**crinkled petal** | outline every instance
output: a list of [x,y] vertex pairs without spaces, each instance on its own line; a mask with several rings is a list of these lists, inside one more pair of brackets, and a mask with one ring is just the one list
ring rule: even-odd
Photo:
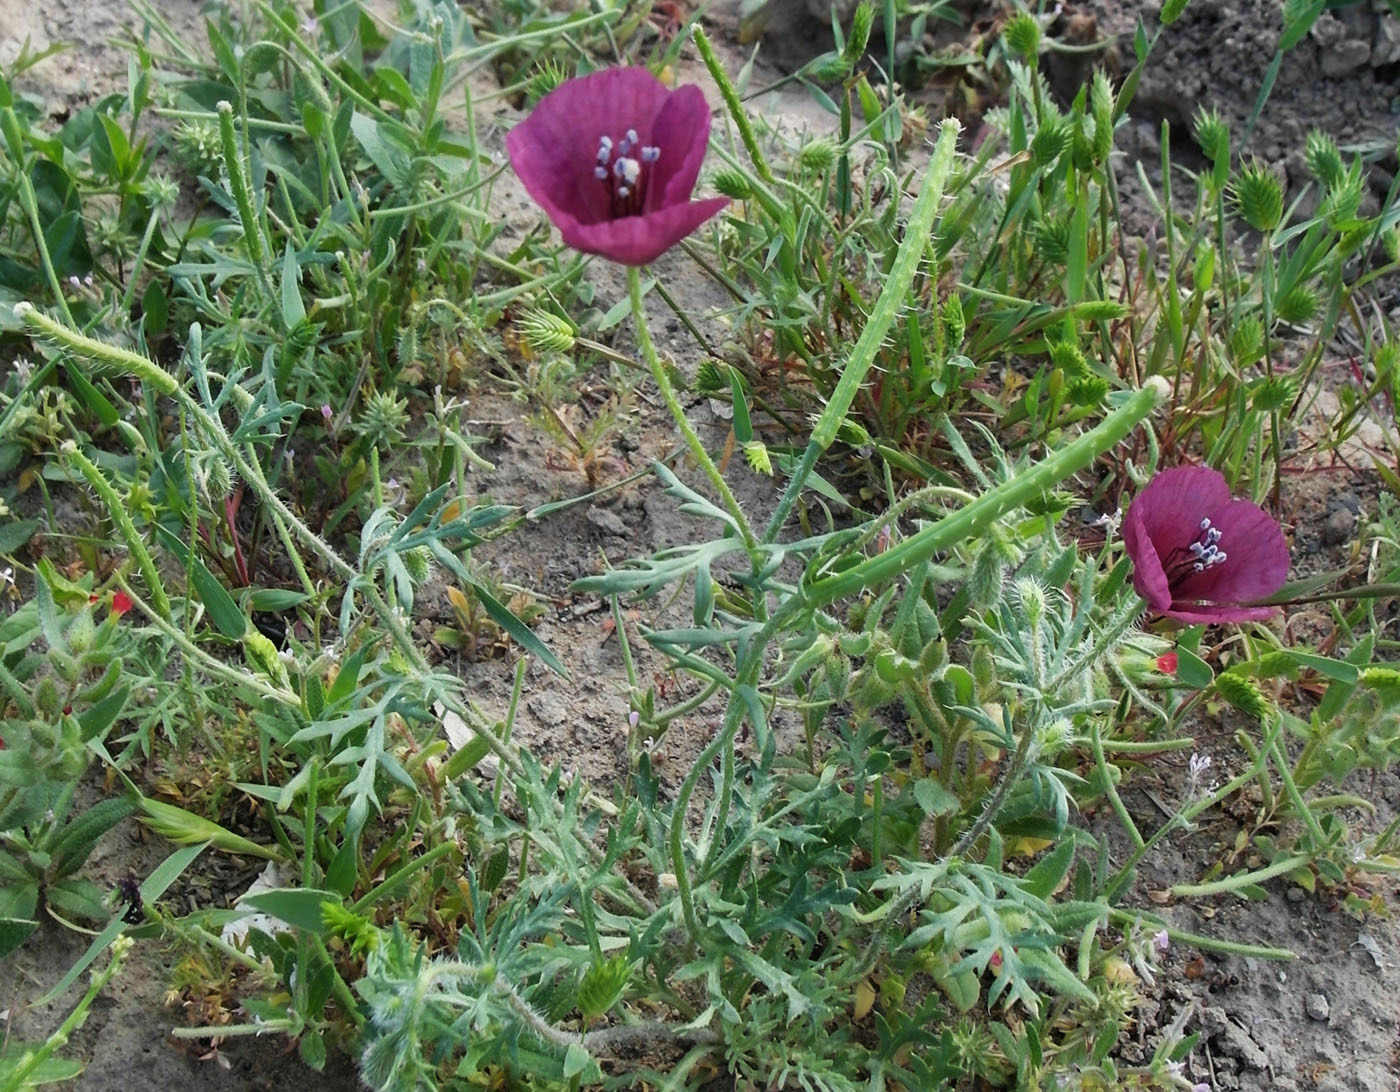
[[1131,503],[1123,521],[1122,532],[1125,547],[1133,565],[1132,581],[1135,589],[1154,611],[1164,611],[1170,607],[1172,599],[1168,580],[1147,530],[1141,507],[1137,500]]
[[1222,475],[1212,468],[1188,466],[1161,470],[1132,502],[1129,512],[1138,511],[1143,526],[1159,557],[1166,558],[1173,550],[1186,546],[1197,538],[1201,518],[1229,503],[1231,497],[1228,485]]
[[600,138],[606,134],[617,142],[629,128],[636,129],[641,144],[651,143],[654,124],[672,94],[647,69],[634,67],[609,69],[566,81],[539,101],[528,117],[509,132],[505,141],[512,166],[530,194],[557,224],[564,215],[581,224],[598,223],[610,215],[608,188],[593,176]]
[[709,107],[700,88],[687,84],[671,93],[657,115],[652,130],[652,143],[660,150],[660,156],[653,168],[647,195],[647,210],[670,206],[689,200],[694,189],[708,146],[711,118]]
[[675,205],[644,215],[586,224],[567,217],[554,218],[565,243],[583,252],[598,255],[626,265],[643,265],[649,263],[728,205],[728,198],[718,197]]
[[1204,603],[1200,604],[1186,603],[1160,611],[1165,616],[1190,624],[1202,623],[1207,624],[1218,624],[1232,622],[1266,620],[1278,612],[1276,607],[1245,607],[1237,605]]
[[1290,556],[1283,533],[1276,521],[1261,508],[1246,500],[1233,500],[1212,510],[1208,514],[1213,526],[1221,531],[1219,548],[1225,551],[1228,560],[1197,573],[1190,573],[1172,586],[1173,598],[1178,601],[1201,601],[1236,604],[1265,598],[1278,590],[1286,581],[1290,565]]

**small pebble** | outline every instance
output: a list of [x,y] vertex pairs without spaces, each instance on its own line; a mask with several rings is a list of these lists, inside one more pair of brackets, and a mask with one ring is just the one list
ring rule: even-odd
[[1298,903],[1303,901],[1306,897],[1306,893],[1301,887],[1295,886],[1287,888],[1286,895],[1287,902]]
[[1305,1011],[1310,1018],[1320,1021],[1328,1021],[1330,1014],[1330,1005],[1326,996],[1320,992],[1315,992],[1308,995],[1305,1004]]

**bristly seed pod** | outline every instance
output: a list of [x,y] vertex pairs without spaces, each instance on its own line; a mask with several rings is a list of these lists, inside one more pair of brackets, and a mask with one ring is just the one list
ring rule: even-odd
[[1018,11],[1008,20],[1003,29],[1003,37],[1009,50],[1029,61],[1033,61],[1037,58],[1041,34],[1039,24],[1033,15],[1026,11]]
[[1169,26],[1179,19],[1188,6],[1189,0],[1164,0],[1159,17],[1162,26]]
[[527,345],[537,353],[567,353],[575,347],[576,331],[567,319],[542,309],[534,308],[525,313],[520,322],[520,333]]
[[1253,680],[1227,670],[1216,677],[1215,684],[1217,691],[1225,700],[1245,714],[1262,723],[1270,719],[1274,712],[1274,707]]
[[1272,231],[1281,224],[1284,204],[1284,195],[1282,183],[1272,169],[1257,159],[1240,170],[1236,178],[1233,189],[1234,200],[1242,216],[1251,227],[1260,232]]
[[848,63],[852,65],[858,62],[866,50],[873,25],[874,15],[874,5],[867,0],[863,0],[854,11],[843,54]]

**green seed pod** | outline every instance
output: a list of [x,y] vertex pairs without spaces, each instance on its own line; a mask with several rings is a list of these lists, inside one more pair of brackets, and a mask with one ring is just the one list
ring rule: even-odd
[[748,199],[752,194],[752,187],[748,178],[742,171],[734,168],[722,168],[713,174],[712,179],[715,189],[721,194],[740,201]]
[[835,141],[828,138],[823,138],[810,141],[802,147],[798,155],[799,163],[804,167],[818,171],[826,171],[833,165],[840,151],[839,146]]
[[1039,25],[1034,16],[1025,11],[1018,11],[1008,20],[1003,29],[1003,38],[1010,51],[1029,61],[1033,61],[1037,58],[1041,33]]
[[1234,182],[1233,195],[1238,210],[1248,224],[1257,231],[1263,232],[1272,231],[1281,224],[1284,204],[1284,193],[1282,183],[1272,169],[1256,159],[1240,170]]
[[997,674],[994,657],[990,648],[982,643],[974,648],[971,664],[971,669],[978,695],[985,699],[994,693],[997,683]]
[[1164,0],[1159,16],[1162,27],[1169,26],[1179,19],[1188,6],[1189,0]]
[[866,0],[856,7],[852,17],[852,21],[843,52],[844,59],[852,66],[859,61],[867,48],[874,20],[874,5]]
[[1030,151],[1032,163],[1037,166],[1044,167],[1054,163],[1064,149],[1069,137],[1068,125],[1063,121],[1057,121],[1041,127],[1032,140]]
[[1299,284],[1293,287],[1275,300],[1276,315],[1280,320],[1297,325],[1309,322],[1316,315],[1319,305],[1317,293],[1307,286]]
[[1214,684],[1221,697],[1245,714],[1262,723],[1271,718],[1275,711],[1273,706],[1256,683],[1251,679],[1230,671],[1226,671],[1217,676]]
[[535,353],[565,353],[573,350],[576,343],[576,330],[568,320],[551,312],[536,308],[526,312],[519,323],[520,335]]
[[1095,67],[1090,96],[1090,110],[1094,125],[1093,134],[1093,152],[1095,161],[1101,164],[1106,162],[1111,154],[1114,138],[1114,114],[1115,98],[1111,82],[1103,69]]

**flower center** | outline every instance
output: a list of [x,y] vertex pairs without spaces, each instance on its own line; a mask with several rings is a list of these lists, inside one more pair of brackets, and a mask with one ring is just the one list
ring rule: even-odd
[[615,144],[611,137],[606,134],[600,137],[594,172],[595,178],[607,188],[611,213],[614,219],[638,214],[642,211],[649,171],[659,158],[660,150],[657,146],[641,146],[635,129],[628,129],[623,138]]
[[1163,567],[1170,584],[1175,584],[1195,573],[1199,573],[1227,561],[1228,554],[1218,546],[1223,532],[1212,524],[1208,516],[1200,521],[1197,538],[1185,546],[1175,549],[1163,559]]

